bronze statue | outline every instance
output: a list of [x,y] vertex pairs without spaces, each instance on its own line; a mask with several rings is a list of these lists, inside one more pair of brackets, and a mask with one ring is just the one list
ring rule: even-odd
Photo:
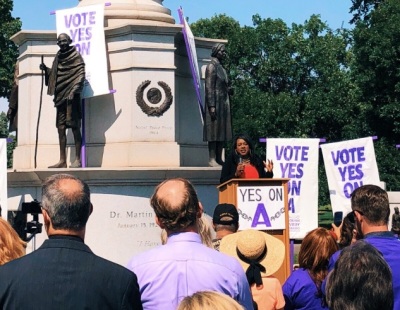
[[7,112],[7,118],[9,121],[9,132],[16,131],[18,127],[18,119],[17,115],[18,109],[18,87],[19,83],[18,79],[19,71],[19,61],[17,61],[15,65],[13,82],[9,99],[9,108]]
[[225,142],[232,139],[232,131],[231,114],[230,99],[229,97],[232,93],[226,71],[222,65],[222,62],[226,56],[225,46],[224,44],[218,43],[212,48],[211,61],[207,66],[205,76],[205,105],[206,109],[205,114],[204,125],[203,140],[208,142],[209,158],[209,166],[213,167],[223,164],[222,155]]
[[84,60],[75,47],[70,45],[73,42],[67,34],[63,33],[58,36],[57,43],[60,49],[54,60],[51,68],[46,67],[44,63],[40,64],[40,69],[45,72],[45,83],[48,88],[48,95],[54,95],[54,103],[57,110],[56,125],[58,130],[60,153],[60,159],[58,163],[48,168],[67,168],[66,157],[66,146],[67,142],[66,133],[67,128],[71,128],[73,132],[75,144],[75,161],[71,164],[70,168],[77,168],[81,167],[81,152],[82,138],[80,130],[82,114],[81,111],[81,93],[85,79],[85,67]]
[[400,236],[400,214],[399,209],[400,208],[396,207],[394,208],[395,212],[392,216],[392,229],[391,227],[392,232]]

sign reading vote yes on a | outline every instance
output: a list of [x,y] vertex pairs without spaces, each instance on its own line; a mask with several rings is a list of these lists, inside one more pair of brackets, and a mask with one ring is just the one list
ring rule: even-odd
[[239,224],[240,230],[248,229],[267,230],[280,230],[286,228],[285,223],[284,190],[283,186],[239,186],[237,189],[237,206],[239,214]]

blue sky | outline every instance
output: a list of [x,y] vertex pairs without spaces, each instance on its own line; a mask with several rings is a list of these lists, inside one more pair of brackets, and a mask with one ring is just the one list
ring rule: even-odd
[[[306,20],[313,14],[320,14],[323,21],[326,21],[332,29],[340,28],[343,21],[345,27],[348,27],[348,22],[351,16],[348,12],[351,5],[351,0],[246,0],[246,1],[234,0],[164,0],[163,5],[171,10],[173,16],[178,20],[177,15],[177,9],[182,6],[187,17],[189,17],[189,22],[193,22],[201,18],[209,18],[216,14],[224,13],[239,21],[243,25],[251,25],[251,19],[253,15],[257,13],[263,18],[280,18],[290,25],[293,22],[298,23],[302,23]],[[21,18],[24,30],[50,30],[55,29],[55,17],[49,13],[59,9],[71,8],[75,6],[80,2],[76,0],[14,0],[14,5],[13,16]]]
[[[319,14],[322,20],[326,22],[330,28],[335,29],[342,27],[348,28],[351,15],[348,13],[351,6],[351,0],[250,0],[243,1],[235,0],[164,0],[163,5],[171,10],[172,16],[178,21],[177,9],[182,6],[184,10],[185,16],[189,18],[190,23],[202,18],[209,18],[217,14],[225,14],[234,18],[242,25],[252,25],[252,16],[257,13],[263,18],[271,18],[275,19],[280,18],[290,25],[293,23],[301,24],[313,14]],[[21,19],[23,30],[55,30],[55,16],[51,12],[76,6],[80,2],[77,0],[14,0],[14,9],[12,15]],[[4,99],[0,98],[0,111],[5,111],[7,104]]]

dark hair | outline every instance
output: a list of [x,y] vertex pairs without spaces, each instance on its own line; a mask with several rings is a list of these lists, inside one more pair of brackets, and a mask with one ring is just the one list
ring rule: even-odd
[[239,163],[240,155],[236,153],[237,142],[238,138],[243,140],[248,144],[249,148],[249,156],[250,162],[252,165],[258,167],[259,163],[255,154],[255,150],[254,145],[250,137],[245,133],[240,133],[235,136],[233,140],[231,152],[231,156],[232,158],[234,163],[237,164]]
[[392,284],[392,274],[390,268],[379,251],[371,245],[363,240],[359,240],[351,246],[345,248],[335,264],[335,268],[328,277],[326,289],[326,295],[329,309],[336,310],[353,310],[366,309],[370,310],[393,309],[394,298]]
[[[42,188],[42,206],[47,212],[51,220],[52,225],[54,229],[63,229],[75,231],[78,231],[85,227],[91,211],[90,190],[86,183],[74,176],[67,174],[56,174],[47,178],[44,182]],[[68,188],[63,186],[66,180],[71,180],[76,182],[77,188]]]
[[317,296],[322,298],[321,285],[322,283],[328,273],[328,265],[330,257],[339,249],[335,240],[327,229],[320,227],[309,232],[304,238],[301,245],[298,258],[300,267],[307,269],[317,288]]
[[[349,212],[343,219],[340,232],[340,239],[338,243],[340,249],[342,249],[345,247],[350,245],[353,239],[353,232],[356,228],[354,214],[353,212]],[[357,231],[357,235],[356,238],[357,240],[361,238],[361,237]]]
[[[150,200],[150,203],[157,217],[164,227],[166,229],[172,232],[176,232],[196,224],[197,217],[199,209],[199,202],[196,191],[193,186],[188,180],[181,178],[176,178],[164,181],[157,186]],[[182,182],[184,186],[183,198],[179,203],[179,205],[173,205],[170,199],[163,197],[159,197],[158,192],[160,188],[168,182]]]
[[218,43],[212,47],[211,57],[212,55],[212,57],[216,57],[219,51],[223,48],[225,48],[225,45],[222,43]]
[[351,196],[351,206],[353,211],[357,211],[361,212],[366,219],[369,224],[376,225],[387,225],[389,220],[390,210],[388,197],[387,192],[382,189],[378,186],[374,185],[364,185],[354,190]]
[[61,36],[63,36],[61,35],[65,36],[68,42],[68,44],[71,44],[73,42],[70,36],[66,33],[61,33],[57,38],[57,45],[60,37]]

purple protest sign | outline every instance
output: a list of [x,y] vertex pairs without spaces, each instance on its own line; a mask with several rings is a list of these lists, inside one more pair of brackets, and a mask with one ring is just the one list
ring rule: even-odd
[[198,67],[197,56],[194,37],[186,20],[184,17],[182,6],[178,11],[179,17],[180,17],[180,21],[183,27],[183,33],[187,52],[190,65],[191,71],[193,77],[193,81],[198,101],[202,122],[204,121],[203,118],[205,110],[204,104],[202,100],[201,93],[201,85],[199,68]]

